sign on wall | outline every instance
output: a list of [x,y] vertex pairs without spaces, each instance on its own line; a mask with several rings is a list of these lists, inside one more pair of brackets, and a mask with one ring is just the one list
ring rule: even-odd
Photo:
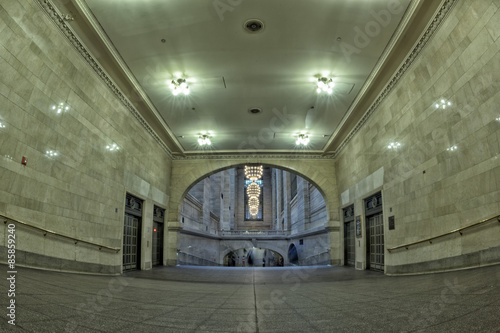
[[358,238],[362,236],[361,229],[361,216],[356,216],[355,221],[355,225],[356,237]]

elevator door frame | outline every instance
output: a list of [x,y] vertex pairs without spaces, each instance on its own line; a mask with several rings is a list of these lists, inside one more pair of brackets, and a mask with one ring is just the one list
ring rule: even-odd
[[[143,200],[142,200],[127,193],[125,205],[124,226],[122,247],[123,245],[122,265],[123,271],[136,270],[140,270],[141,266],[141,249],[142,227],[142,214]],[[134,255],[134,254],[129,251],[130,247],[134,247],[133,243],[128,241],[134,238],[136,239],[135,249],[135,256],[136,260],[135,262],[127,260]],[[127,218],[136,219],[137,221],[137,226],[130,229],[128,229],[129,225],[127,225]],[[137,232],[134,236],[133,229],[137,229]],[[132,230],[132,233],[127,232]]]
[[[165,209],[154,205],[153,210],[153,222],[152,245],[152,259],[151,257],[152,266],[163,266],[164,237],[164,223]],[[156,258],[154,257],[156,253]]]
[[[366,250],[366,269],[384,272],[385,264],[385,233],[383,219],[382,194],[379,192],[364,200],[365,212],[365,228]],[[375,229],[375,236],[372,232],[374,228],[371,228],[370,221],[375,218],[379,218],[378,230],[379,234]],[[373,254],[375,257],[380,256],[381,260],[376,260],[372,263],[372,254],[371,250],[375,247],[375,251]],[[375,243],[372,246],[372,239],[375,239]]]
[[[367,243],[366,247],[367,251],[367,269],[378,271],[384,271],[385,263],[385,244],[383,222],[383,214],[381,211],[380,213],[371,215],[366,218],[366,235]],[[370,226],[372,220],[375,224],[375,226]],[[374,261],[371,259],[374,258]],[[372,249],[374,250],[372,253]]]
[[356,261],[355,252],[355,239],[354,216],[354,204],[343,209],[344,227],[344,266],[355,267]]

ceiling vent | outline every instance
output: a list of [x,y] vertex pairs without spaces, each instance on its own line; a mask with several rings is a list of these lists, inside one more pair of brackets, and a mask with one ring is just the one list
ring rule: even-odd
[[257,114],[262,113],[262,109],[258,108],[252,108],[248,109],[248,112],[251,114]]
[[244,24],[244,28],[247,32],[252,33],[257,33],[261,32],[264,28],[264,24],[261,20],[257,19],[248,19]]

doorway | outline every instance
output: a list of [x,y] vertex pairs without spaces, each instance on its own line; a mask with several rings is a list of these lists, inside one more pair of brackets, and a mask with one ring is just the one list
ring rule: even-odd
[[126,199],[124,223],[123,248],[123,270],[131,270],[140,269],[140,252],[141,228],[142,204],[142,200],[127,194]]
[[379,271],[384,271],[384,254],[385,250],[382,205],[381,193],[380,192],[365,200],[366,228],[367,252],[367,269]]
[[154,205],[153,222],[152,247],[152,265],[154,266],[163,265],[163,254],[164,232],[164,216],[165,210],[159,207],[155,206]]
[[355,240],[354,217],[354,205],[352,205],[343,209],[344,221],[344,266],[350,266],[355,267]]

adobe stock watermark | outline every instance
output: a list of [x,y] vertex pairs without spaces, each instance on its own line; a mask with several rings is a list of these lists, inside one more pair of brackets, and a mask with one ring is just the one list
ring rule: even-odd
[[213,7],[219,18],[222,23],[224,20],[224,13],[228,12],[232,12],[236,7],[242,4],[245,0],[214,0],[212,3]]
[[409,330],[422,329],[434,323],[439,315],[441,315],[446,306],[457,302],[457,298],[465,292],[467,287],[459,283],[458,278],[454,278],[453,282],[447,279],[444,280],[444,286],[440,293],[439,298],[431,301],[428,305],[416,311],[408,318]]
[[393,16],[401,13],[404,9],[404,7],[399,0],[388,0],[386,9],[378,11],[371,10],[370,14],[373,20],[368,21],[363,27],[355,26],[353,29],[355,33],[352,44],[344,41],[340,41],[339,47],[347,62],[350,63],[352,54],[360,54],[362,50],[370,45],[374,38],[380,35],[382,29],[388,26],[393,18]]
[[261,128],[257,135],[258,136],[248,136],[247,139],[242,142],[238,145],[238,150],[241,151],[255,150],[260,149],[264,149],[267,144],[271,143],[274,139],[274,135],[284,130],[288,126],[292,124],[294,117],[293,115],[289,114],[286,106],[284,106],[281,112],[278,108],[272,108],[272,112],[274,115],[269,122],[269,126]]
[[[289,292],[293,293],[298,291],[304,282],[310,279],[312,275],[320,266],[315,265],[311,266],[286,267],[281,276],[281,280],[279,284],[280,288],[276,287],[269,292],[269,296],[264,299],[256,299],[255,311],[250,312],[246,317],[242,317],[237,328],[237,332],[256,332],[258,325],[266,320],[273,320],[276,314],[276,310],[280,308],[285,302],[287,298],[286,294]],[[329,240],[321,238],[317,240],[319,244],[318,249],[330,249]],[[285,288],[281,288],[283,286],[288,286]]]
[[[118,293],[122,292],[124,288],[129,284],[124,277],[120,276],[110,279],[106,288],[101,289],[93,296],[89,296],[84,303],[80,303],[77,308],[77,313],[79,317],[84,317],[87,321],[91,321],[95,320],[96,314],[104,310],[104,307],[110,304]],[[65,332],[79,332],[79,326],[76,321],[70,321],[65,328]]]

